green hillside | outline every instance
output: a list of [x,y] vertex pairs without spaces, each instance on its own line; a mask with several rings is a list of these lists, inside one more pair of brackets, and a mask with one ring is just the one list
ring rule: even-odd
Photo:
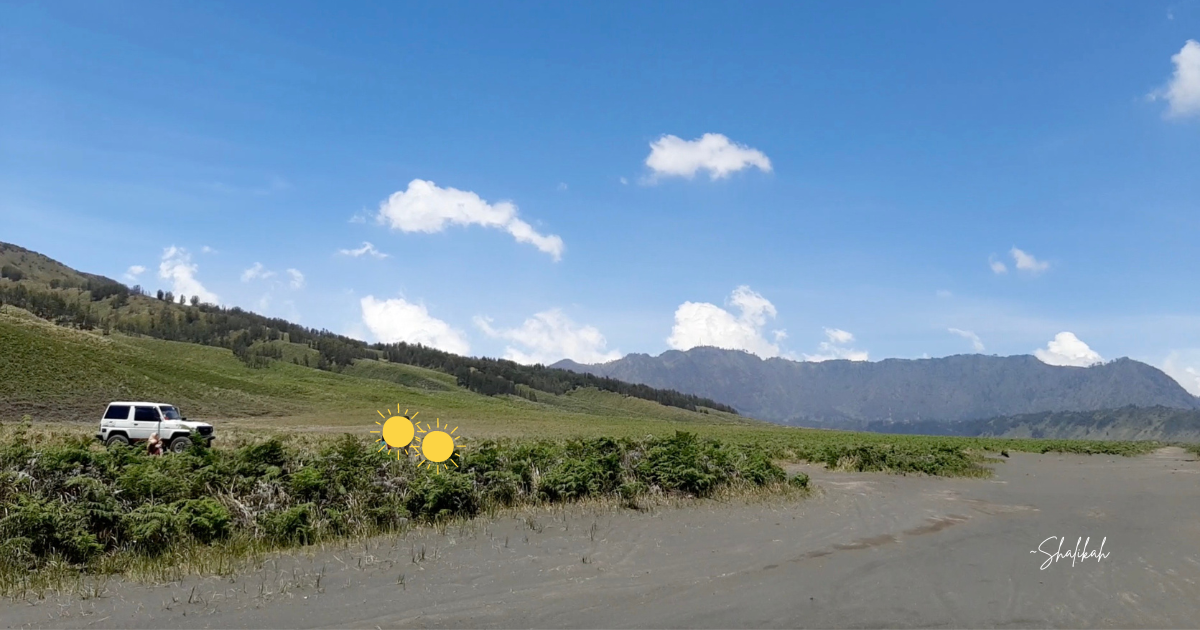
[[[310,329],[279,318],[270,318],[237,308],[204,303],[196,296],[175,295],[159,290],[152,297],[137,287],[128,287],[110,279],[75,271],[47,257],[15,245],[0,243],[0,305],[12,305],[53,323],[83,330],[97,330],[227,349],[245,365],[261,369],[279,361],[341,373],[349,372],[424,388],[412,378],[436,389],[436,381],[447,382],[445,378],[429,376],[429,369],[451,377],[455,386],[489,396],[515,395],[536,402],[547,396],[562,395],[581,388],[594,388],[692,411],[704,408],[736,414],[734,408],[703,397],[564,370],[483,357],[464,357],[414,343],[371,344],[324,330]],[[357,366],[363,359],[427,369],[423,372],[400,371]]]
[[256,418],[263,426],[297,425],[332,426],[369,425],[379,409],[401,405],[431,418],[441,417],[472,426],[474,435],[530,435],[593,434],[616,428],[622,433],[667,422],[700,424],[731,423],[742,425],[758,423],[718,411],[695,412],[587,388],[559,395],[538,392],[537,402],[516,396],[484,396],[457,386],[455,377],[433,370],[375,360],[357,360],[340,373],[307,367],[285,360],[270,361],[265,367],[253,368],[236,358],[229,349],[56,326],[13,306],[0,307],[0,415],[0,420],[14,420],[27,414],[40,421],[97,420],[107,401],[123,399],[161,400],[178,404],[189,418],[221,421]]

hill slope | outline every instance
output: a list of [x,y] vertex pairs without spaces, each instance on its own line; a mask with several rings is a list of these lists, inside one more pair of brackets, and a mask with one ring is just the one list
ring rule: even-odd
[[77,272],[41,254],[0,242],[0,305],[8,303],[56,324],[86,330],[117,331],[133,335],[229,349],[246,365],[263,369],[277,360],[333,372],[353,371],[405,384],[412,378],[446,382],[396,370],[373,370],[369,366],[355,367],[362,360],[384,361],[437,371],[452,378],[455,385],[483,395],[516,395],[537,403],[540,396],[557,395],[589,387],[692,411],[707,409],[737,414],[731,407],[709,399],[596,376],[490,358],[464,357],[419,345],[367,343],[323,330],[310,329],[278,318],[269,318],[237,308],[227,308],[160,291],[153,297],[108,278]]
[[1200,401],[1159,369],[1127,358],[1088,368],[1050,366],[1031,356],[1002,357],[970,355],[914,360],[890,359],[877,362],[828,361],[817,363],[774,359],[764,360],[745,352],[702,347],[683,352],[670,350],[657,357],[638,354],[600,365],[582,365],[564,360],[554,366],[718,399],[753,417],[777,422],[862,429],[870,422],[884,420],[954,422],[1042,412],[1087,411],[1135,406],[1199,409]]
[[228,349],[55,326],[11,305],[0,308],[0,409],[0,420],[12,421],[27,413],[36,419],[97,421],[107,401],[123,399],[161,400],[178,404],[189,417],[210,419],[257,418],[266,425],[275,417],[307,418],[321,425],[370,425],[378,409],[403,405],[433,419],[439,417],[470,425],[474,436],[516,434],[528,435],[589,434],[611,430],[616,425],[651,428],[667,423],[748,425],[756,422],[718,411],[695,412],[585,387],[562,395],[541,394],[536,402],[516,396],[485,396],[457,386],[453,377],[433,370],[372,360],[358,360],[340,374],[283,361],[274,361],[256,369],[237,359]]

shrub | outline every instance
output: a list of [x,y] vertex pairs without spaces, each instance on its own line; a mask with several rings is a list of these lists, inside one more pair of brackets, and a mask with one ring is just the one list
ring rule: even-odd
[[522,483],[520,475],[504,470],[494,470],[484,473],[484,479],[485,495],[489,501],[502,506],[510,506],[515,504],[522,491]]
[[753,452],[741,458],[738,463],[737,472],[738,477],[755,485],[760,486],[784,481],[786,477],[786,472],[761,452]]
[[137,502],[158,500],[167,504],[187,497],[189,490],[184,479],[177,475],[168,475],[159,470],[157,462],[153,463],[148,462],[128,466],[118,479],[117,484],[123,493],[125,499]]
[[205,543],[224,538],[229,535],[232,520],[227,508],[212,498],[205,497],[200,499],[191,500],[182,502],[179,508],[179,517],[183,528],[191,534],[196,540]]
[[799,472],[788,480],[788,482],[791,486],[802,489],[806,489],[809,487],[810,477],[805,473]]
[[325,478],[321,471],[311,467],[306,466],[291,475],[290,482],[291,490],[294,495],[303,500],[313,500],[320,496],[322,488],[325,484]]
[[470,477],[463,473],[452,471],[447,471],[439,474],[425,474],[412,484],[407,502],[407,508],[410,513],[427,521],[431,521],[458,516],[474,516],[479,508],[477,497]]
[[539,494],[550,500],[572,500],[599,493],[602,489],[602,476],[604,472],[595,459],[583,460],[567,459],[542,475],[538,487]]
[[122,527],[125,539],[139,550],[151,554],[163,553],[173,543],[180,530],[179,516],[172,506],[157,504],[140,506],[122,517]]
[[301,505],[281,510],[267,512],[260,517],[260,524],[266,537],[278,543],[295,543],[308,544],[313,538],[313,514],[315,506],[309,502]]
[[647,450],[645,457],[638,465],[637,470],[642,477],[666,490],[675,490],[702,496],[708,495],[719,482],[724,480],[720,470],[712,465],[716,454],[713,444],[701,445],[695,434],[684,432],[677,432],[675,436],[661,441]]

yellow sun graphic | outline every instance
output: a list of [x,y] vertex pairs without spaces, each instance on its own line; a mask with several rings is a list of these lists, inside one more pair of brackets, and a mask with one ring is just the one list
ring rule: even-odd
[[448,469],[446,462],[458,468],[458,463],[451,459],[457,446],[455,440],[459,437],[453,435],[457,430],[458,426],[449,430],[449,425],[441,426],[439,418],[435,427],[427,424],[423,430],[417,422],[416,431],[424,434],[420,439],[420,450],[423,460],[417,467],[432,463],[433,468],[440,474],[441,470]]
[[380,430],[374,430],[370,432],[382,435],[375,443],[383,443],[378,450],[395,449],[397,461],[402,451],[407,452],[411,444],[414,440],[416,427],[412,421],[419,412],[414,413],[410,418],[407,408],[403,414],[399,413],[400,406],[398,404],[394,415],[389,407],[386,417],[382,411],[376,411],[384,419],[383,423],[376,421],[376,425],[381,426]]
[[458,428],[449,429],[449,425],[441,425],[440,418],[436,418],[436,426],[427,424],[422,428],[420,423],[413,421],[419,412],[413,413],[410,417],[407,409],[400,415],[398,404],[395,413],[388,407],[386,416],[383,411],[376,411],[384,421],[374,423],[381,428],[370,432],[381,435],[375,442],[383,444],[377,450],[394,449],[399,461],[401,452],[423,456],[418,467],[431,464],[435,471],[439,473],[450,465],[459,466],[452,458],[458,445],[455,441],[460,437],[454,435]]

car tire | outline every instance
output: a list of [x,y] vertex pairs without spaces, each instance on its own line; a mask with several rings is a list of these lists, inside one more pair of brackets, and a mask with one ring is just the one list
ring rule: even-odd
[[192,445],[192,441],[187,437],[180,437],[172,440],[169,445],[169,450],[172,452],[177,454],[185,452]]
[[125,435],[119,434],[109,436],[105,442],[105,447],[111,447],[119,445],[122,446],[127,446],[131,443]]

